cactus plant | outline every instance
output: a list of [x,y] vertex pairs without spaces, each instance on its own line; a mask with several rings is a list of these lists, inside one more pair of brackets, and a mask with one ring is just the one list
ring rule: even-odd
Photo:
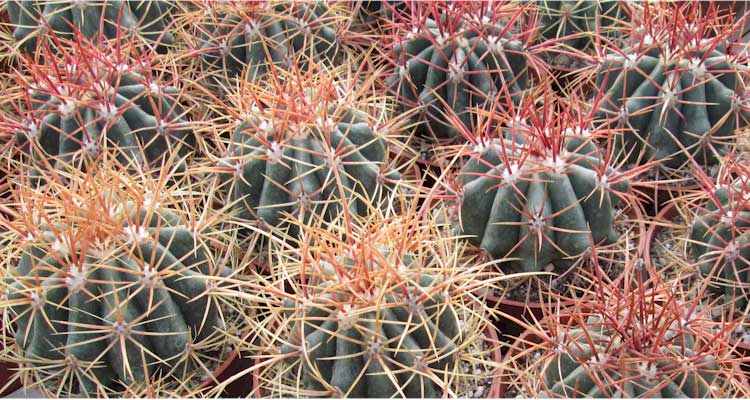
[[[629,185],[627,176],[618,172],[599,151],[594,140],[607,132],[589,131],[586,122],[573,121],[565,108],[550,106],[543,109],[525,107],[513,118],[498,121],[505,124],[500,137],[480,138],[458,176],[460,207],[460,231],[473,244],[480,247],[494,258],[510,258],[509,264],[528,272],[539,271],[551,263],[558,268],[567,266],[594,244],[617,241],[617,235],[613,229],[614,215],[613,207],[626,195]],[[524,115],[532,118],[525,122]]]
[[202,59],[210,73],[215,73],[222,82],[228,78],[240,76],[244,74],[251,79],[261,79],[272,64],[291,68],[297,63],[304,64],[309,61],[333,63],[342,46],[339,31],[346,28],[347,15],[332,4],[319,2],[276,1],[274,2],[218,2],[203,9],[203,21],[197,26],[200,30]]
[[[690,11],[698,5],[686,4],[680,7],[664,9],[646,5],[646,10],[655,9],[651,14],[647,12],[641,21],[634,21],[642,26],[632,34],[630,46],[623,49],[615,49],[600,65],[597,86],[605,100],[598,119],[611,128],[622,131],[617,152],[632,163],[659,159],[666,168],[675,168],[685,165],[689,156],[702,164],[715,163],[735,141],[734,130],[746,125],[749,117],[743,77],[748,68],[729,50],[732,46],[732,29],[714,25],[709,17],[690,19]],[[708,38],[709,27],[719,31]]]
[[456,137],[456,130],[445,118],[449,109],[456,114],[468,125],[470,109],[484,104],[498,97],[511,101],[518,102],[528,85],[528,69],[534,66],[530,53],[526,48],[522,36],[511,33],[514,19],[519,17],[518,13],[504,7],[479,3],[444,4],[439,2],[413,4],[414,10],[404,10],[396,15],[412,16],[405,21],[397,21],[399,27],[392,44],[386,47],[395,53],[389,57],[395,69],[388,85],[395,94],[403,112],[418,108],[421,114],[414,116],[413,123],[421,123],[420,133],[440,139],[450,139]]
[[592,275],[592,288],[569,309],[557,314],[550,314],[529,329],[524,351],[513,357],[517,362],[533,353],[539,354],[522,366],[511,363],[512,368],[521,368],[518,382],[524,396],[562,398],[683,398],[745,397],[748,388],[727,337],[735,325],[729,321],[719,324],[711,321],[709,308],[699,306],[700,299],[690,298],[676,286],[655,277],[648,281],[634,278],[640,274],[642,261],[634,261],[626,266],[624,281],[611,281]]
[[[564,346],[558,357],[552,359],[544,376],[545,384],[549,389],[550,394],[555,397],[590,397],[594,398],[615,397],[622,389],[622,397],[635,398],[646,396],[654,396],[664,398],[705,398],[711,391],[710,386],[717,378],[715,360],[708,356],[704,358],[697,357],[692,349],[694,342],[692,337],[678,334],[680,327],[672,326],[664,337],[665,341],[676,338],[675,343],[666,345],[656,350],[667,356],[695,359],[694,363],[707,365],[698,370],[668,378],[660,377],[659,370],[671,370],[676,366],[667,361],[657,362],[652,364],[633,362],[632,366],[621,371],[616,368],[607,377],[613,381],[622,380],[626,382],[621,389],[616,387],[603,388],[595,383],[595,377],[591,377],[592,371],[590,365],[595,365],[599,359],[608,357],[607,345],[611,343],[612,330],[603,327],[600,320],[593,318],[587,321],[587,327],[582,329],[573,329],[566,333]],[[667,384],[656,384],[666,378]],[[654,390],[654,386],[661,386],[658,390]]]
[[[447,366],[452,370],[451,362],[455,357],[456,345],[459,329],[455,312],[449,307],[445,307],[446,300],[442,293],[436,293],[420,304],[417,298],[434,291],[440,281],[427,273],[418,273],[412,259],[403,260],[405,270],[414,272],[403,275],[406,295],[388,294],[377,304],[377,311],[366,312],[350,305],[355,300],[354,295],[317,293],[298,309],[294,301],[288,301],[289,318],[297,322],[290,332],[290,343],[281,349],[282,354],[297,354],[302,364],[302,377],[305,390],[325,391],[325,385],[317,381],[321,378],[345,397],[387,398],[402,393],[406,397],[434,398],[439,395],[430,379],[416,372],[394,373],[397,386],[385,372],[413,368],[425,372],[429,369],[442,370]],[[347,274],[355,264],[352,259],[343,259],[341,274],[337,274],[332,265],[321,261],[321,276],[313,285],[318,286],[337,281],[342,274]],[[364,379],[359,377],[366,370]],[[369,338],[367,332],[374,332]],[[336,357],[331,360],[324,360],[329,357]]]
[[624,4],[616,0],[569,0],[559,1],[537,0],[536,9],[538,13],[540,27],[538,32],[543,40],[551,40],[565,38],[563,43],[572,48],[579,49],[590,48],[597,35],[604,37],[613,32],[612,28],[619,24],[625,16]]
[[170,13],[174,5],[170,2],[161,0],[142,2],[138,1],[70,0],[39,1],[35,0],[7,0],[6,3],[15,39],[20,46],[29,53],[35,53],[40,46],[40,42],[57,45],[55,38],[70,39],[79,33],[93,42],[100,35],[108,39],[121,38],[128,34],[135,34],[161,49],[171,44],[173,39],[168,29]]
[[[422,226],[414,202],[400,203],[404,214],[374,214],[366,218],[354,217],[351,224],[341,219],[330,225],[321,221],[302,225],[304,245],[298,246],[300,250],[274,250],[274,256],[291,275],[259,286],[273,293],[271,309],[277,313],[274,319],[282,321],[280,330],[266,333],[273,336],[271,351],[278,352],[273,362],[287,374],[286,384],[269,382],[261,387],[263,395],[320,396],[386,398],[399,397],[438,397],[450,393],[461,396],[457,382],[478,372],[462,370],[461,360],[473,360],[486,369],[488,360],[469,348],[487,325],[486,307],[475,296],[494,285],[494,273],[486,272],[472,261],[461,261],[452,255],[463,250],[460,240],[442,233],[446,231],[432,221]],[[275,376],[277,369],[271,369],[266,376]]]
[[748,282],[750,278],[750,195],[750,184],[746,167],[736,165],[733,172],[738,174],[737,178],[729,176],[720,178],[719,184],[710,184],[699,198],[704,204],[695,203],[696,214],[690,226],[688,245],[692,259],[696,262],[702,275],[708,279],[713,289],[723,293],[732,305],[737,309],[741,309],[747,304],[750,293]]
[[33,166],[51,166],[58,169],[68,166],[83,167],[107,151],[125,165],[129,162],[158,164],[165,158],[182,159],[190,155],[195,145],[195,138],[185,119],[185,112],[179,102],[183,100],[181,91],[163,80],[163,75],[151,69],[149,55],[139,59],[129,56],[126,45],[94,47],[85,41],[58,54],[50,54],[46,62],[39,64],[29,60],[26,66],[30,75],[15,75],[25,90],[14,102],[15,115],[5,119],[5,128],[16,132],[17,143],[30,154]]
[[230,187],[229,198],[240,218],[249,219],[258,218],[271,226],[282,226],[286,213],[302,218],[317,214],[324,215],[330,220],[342,213],[350,215],[367,213],[371,200],[384,199],[400,178],[400,172],[392,167],[388,136],[393,127],[387,124],[380,124],[368,115],[361,95],[346,78],[336,82],[342,75],[317,67],[295,74],[280,73],[270,84],[257,85],[248,83],[232,98],[236,105],[224,108],[236,116],[237,120],[231,140],[227,142],[224,157],[218,160],[223,179]]
[[218,366],[228,342],[223,333],[233,331],[235,322],[224,320],[225,299],[217,296],[221,280],[232,272],[219,265],[209,244],[218,238],[207,224],[185,214],[181,207],[190,207],[190,202],[170,197],[170,189],[147,174],[129,175],[113,163],[110,168],[84,174],[73,169],[69,183],[64,184],[52,178],[41,192],[27,189],[20,192],[21,211],[14,221],[1,221],[12,229],[3,268],[9,272],[4,285],[5,304],[15,326],[16,362],[30,367],[20,371],[26,384],[55,396],[109,396],[137,391],[145,385],[166,385],[185,394],[191,394],[205,374]]

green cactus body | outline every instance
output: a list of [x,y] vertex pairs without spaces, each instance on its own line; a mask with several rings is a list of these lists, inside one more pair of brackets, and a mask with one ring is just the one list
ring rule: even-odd
[[[415,398],[435,398],[442,394],[427,374],[430,370],[439,375],[452,370],[457,352],[456,344],[460,334],[456,314],[441,292],[436,293],[435,286],[441,282],[437,278],[423,273],[409,275],[402,280],[408,290],[399,290],[383,296],[376,307],[369,306],[359,309],[351,304],[358,302],[355,295],[339,293],[335,290],[318,293],[299,305],[291,301],[284,302],[293,326],[289,336],[292,343],[283,346],[281,351],[286,354],[297,353],[289,362],[298,362],[302,369],[304,389],[332,393],[339,397],[380,398],[404,397]],[[316,287],[323,288],[336,282],[320,281]],[[434,293],[423,298],[424,293]]]
[[89,233],[71,233],[71,227],[62,224],[50,227],[42,227],[36,237],[31,236],[23,254],[8,278],[8,299],[20,301],[10,308],[15,316],[16,331],[15,338],[24,360],[51,378],[38,383],[51,392],[57,393],[56,382],[67,368],[70,374],[63,390],[88,397],[103,393],[114,393],[126,386],[143,384],[145,379],[170,376],[182,380],[196,371],[189,354],[194,351],[218,351],[207,346],[198,350],[200,342],[213,340],[225,327],[217,307],[207,294],[215,283],[211,252],[191,229],[182,224],[180,217],[167,210],[155,212],[126,203],[119,211],[115,220],[123,222],[120,235],[81,245],[76,235]]
[[524,157],[520,137],[513,139],[510,134],[505,138],[480,147],[458,174],[463,192],[461,208],[461,234],[467,235],[470,242],[486,251],[495,258],[512,258],[509,263],[529,272],[540,271],[551,263],[556,267],[566,267],[591,246],[591,238],[595,243],[614,242],[618,236],[614,230],[614,206],[619,200],[613,193],[627,191],[629,186],[625,181],[617,182],[616,171],[607,165],[605,174],[599,176],[601,161],[594,143],[579,136],[569,136],[557,158]]
[[501,93],[508,93],[517,104],[528,85],[527,64],[524,45],[521,41],[514,39],[500,26],[482,25],[467,20],[465,25],[453,32],[442,32],[442,26],[429,18],[420,32],[412,33],[394,47],[398,66],[387,84],[396,95],[403,112],[411,111],[415,106],[421,107],[420,114],[413,117],[414,122],[425,122],[420,127],[420,133],[442,139],[450,139],[457,135],[456,127],[445,118],[453,112],[465,126],[470,126],[470,109],[494,100]]
[[379,19],[392,20],[395,12],[402,11],[406,6],[405,2],[400,0],[364,0],[359,6],[359,16],[367,23],[373,23]]
[[388,147],[384,137],[374,130],[363,115],[349,111],[342,117],[333,106],[327,109],[329,118],[320,120],[315,125],[279,127],[279,120],[259,115],[239,124],[227,149],[228,157],[220,163],[234,172],[223,175],[225,180],[231,182],[230,198],[240,217],[250,219],[259,218],[272,226],[281,226],[286,213],[302,218],[313,215],[323,216],[328,222],[337,217],[348,207],[348,212],[355,215],[365,215],[372,200],[376,200],[401,177],[397,170],[387,170]]
[[729,61],[729,57],[719,47],[688,51],[665,57],[663,53],[669,51],[654,47],[641,54],[637,48],[623,50],[624,57],[612,56],[601,65],[597,85],[607,95],[596,118],[607,125],[622,132],[615,148],[616,154],[633,162],[639,161],[660,160],[667,167],[674,168],[683,165],[688,160],[682,146],[700,164],[714,164],[734,141],[734,129],[747,125],[749,114],[741,109],[743,88],[741,75],[747,71],[747,67]]
[[[640,360],[637,354],[623,355],[619,359],[612,355],[618,352],[617,347],[626,345],[613,339],[616,333],[614,327],[603,327],[590,320],[585,330],[580,328],[567,332],[565,342],[558,346],[557,354],[545,364],[543,375],[545,391],[539,395],[564,398],[700,398],[713,397],[711,386],[718,382],[717,364],[712,356],[708,355],[696,360],[696,354],[693,350],[693,338],[686,334],[678,334],[679,328],[675,326],[666,334],[671,338],[672,343],[653,349],[661,355],[653,354],[655,361]],[[694,366],[687,369],[684,362],[676,361],[690,359]]]
[[605,35],[613,31],[614,27],[624,18],[623,6],[616,0],[570,0],[556,1],[540,0],[536,2],[540,17],[540,26],[539,33],[544,40],[552,40],[576,34],[581,34],[581,36],[566,39],[563,43],[575,49],[585,49],[590,47],[598,32]]
[[167,30],[171,9],[175,6],[171,2],[158,0],[154,1],[91,0],[57,0],[47,1],[25,0],[7,0],[8,13],[14,29],[14,38],[25,50],[34,53],[39,45],[39,40],[44,39],[54,46],[55,42],[46,38],[45,33],[50,31],[60,38],[72,39],[75,33],[79,32],[88,39],[93,39],[100,35],[110,39],[134,33],[149,42],[157,44],[160,50],[171,44],[173,39],[172,34]]
[[713,280],[715,288],[724,293],[735,307],[743,307],[747,304],[750,293],[746,283],[750,281],[750,209],[747,198],[743,198],[741,192],[735,191],[726,186],[722,186],[714,191],[718,204],[712,200],[706,205],[692,223],[690,229],[690,252],[693,259],[698,263],[701,273]]
[[211,11],[202,28],[202,59],[208,70],[217,73],[221,79],[232,78],[246,72],[251,79],[258,79],[263,77],[271,65],[287,67],[300,63],[306,65],[308,60],[332,63],[339,50],[339,42],[336,23],[340,19],[325,2],[312,2],[308,3],[283,1],[266,4],[247,4],[243,6],[260,7],[256,10],[249,10],[246,15],[233,10],[221,11]]
[[27,84],[30,94],[28,102],[18,107],[26,110],[16,136],[18,143],[27,147],[35,166],[43,166],[48,163],[57,170],[68,167],[85,169],[86,162],[97,158],[103,151],[107,151],[125,165],[132,163],[155,163],[176,153],[176,159],[180,160],[189,155],[195,146],[195,138],[183,117],[184,111],[177,101],[179,90],[171,86],[162,86],[131,68],[108,61],[100,64],[95,61],[90,65],[68,65],[49,73],[45,71],[36,72],[34,83]]

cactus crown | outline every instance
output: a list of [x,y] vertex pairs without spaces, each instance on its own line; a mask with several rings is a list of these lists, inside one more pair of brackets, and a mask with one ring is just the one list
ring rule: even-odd
[[513,28],[523,8],[502,2],[482,3],[454,3],[431,2],[427,3],[416,3],[397,13],[394,24],[396,33],[388,48],[392,53],[385,56],[394,67],[394,73],[389,80],[389,84],[403,110],[420,109],[419,121],[424,122],[419,127],[419,133],[448,141],[456,136],[455,128],[445,120],[453,111],[468,126],[470,118],[469,109],[502,99],[508,106],[518,102],[528,87],[530,70],[543,67],[527,47],[528,35],[524,32],[516,33]]
[[238,76],[244,76],[252,80],[260,79],[273,67],[289,68],[306,65],[311,62],[321,62],[331,66],[347,45],[341,39],[342,33],[349,28],[351,11],[342,3],[274,0],[253,2],[233,1],[201,2],[198,6],[202,13],[197,29],[202,43],[201,54],[209,73],[216,75],[225,81]]
[[[484,306],[473,299],[482,287],[493,287],[492,273],[483,272],[483,267],[454,255],[464,248],[456,238],[444,235],[444,228],[434,224],[424,225],[415,218],[414,203],[402,202],[400,206],[408,209],[405,214],[394,216],[390,213],[354,219],[350,225],[341,219],[329,224],[304,224],[299,250],[276,252],[274,256],[289,275],[277,281],[263,285],[280,290],[277,296],[284,299],[276,309],[284,315],[281,324],[283,335],[273,334],[281,347],[280,360],[286,360],[284,371],[291,371],[292,378],[275,382],[272,386],[289,395],[333,395],[351,397],[436,397],[443,393],[455,393],[458,387],[443,378],[445,372],[461,375],[461,360],[466,360],[474,353],[471,343],[476,341],[486,325]],[[273,369],[266,372],[270,378],[279,372]],[[480,283],[478,275],[488,278]]]
[[[742,395],[744,388],[738,362],[734,358],[725,337],[732,328],[711,322],[709,309],[700,307],[698,300],[689,299],[672,286],[659,281],[635,282],[629,277],[614,282],[594,277],[596,288],[590,292],[590,300],[574,309],[565,311],[560,315],[550,315],[538,325],[545,325],[544,329],[532,327],[531,332],[539,337],[538,344],[531,344],[517,357],[522,358],[539,351],[542,356],[534,359],[532,369],[538,372],[538,381],[524,375],[524,392],[531,396],[568,397],[647,397],[656,396],[664,398],[685,397],[700,398],[721,396],[730,393]],[[637,263],[630,263],[625,273],[635,272]],[[558,322],[564,318],[571,317],[567,323]]]
[[63,51],[49,54],[45,63],[37,63],[27,58],[24,65],[29,73],[15,76],[25,90],[12,103],[14,114],[2,119],[3,124],[16,133],[17,141],[25,147],[30,154],[35,167],[51,167],[61,169],[72,167],[86,169],[86,165],[103,157],[114,158],[123,164],[158,164],[171,156],[177,159],[187,157],[195,146],[195,139],[184,118],[185,112],[179,102],[185,100],[182,92],[166,79],[168,72],[154,68],[149,52],[136,57],[136,50],[126,45],[113,46],[106,43],[95,46],[79,37],[80,41],[67,43]]
[[223,279],[232,272],[220,266],[212,242],[222,240],[211,222],[196,217],[197,202],[204,199],[171,190],[165,183],[168,167],[159,180],[145,173],[129,174],[113,163],[86,174],[73,170],[64,184],[51,175],[43,189],[25,189],[18,193],[20,212],[12,221],[2,221],[9,226],[7,256],[2,263],[8,274],[3,284],[5,315],[12,322],[15,341],[12,359],[20,364],[30,366],[19,371],[23,381],[50,395],[112,396],[143,391],[163,391],[193,395],[207,375],[224,359],[228,339],[223,332],[236,332],[235,322],[226,320],[224,313],[232,307],[232,296],[218,296]]
[[515,114],[490,115],[498,124],[481,124],[489,128],[489,132],[477,134],[476,144],[467,154],[469,159],[458,174],[461,231],[472,243],[479,246],[495,259],[508,258],[509,265],[519,265],[523,271],[539,271],[551,263],[557,268],[568,266],[594,243],[613,242],[618,237],[613,230],[615,204],[628,198],[629,176],[619,172],[597,148],[592,140],[604,132],[590,127],[590,116],[575,113],[565,105],[550,101],[540,105],[522,106]]
[[597,83],[604,101],[596,119],[622,131],[616,149],[618,156],[633,162],[657,160],[665,167],[667,172],[689,164],[693,160],[701,164],[715,163],[735,141],[735,130],[746,125],[750,119],[745,76],[747,69],[734,38],[738,26],[723,24],[715,14],[703,15],[697,12],[700,4],[686,4],[681,6],[645,5],[642,17],[634,21],[629,45],[623,48],[613,45],[608,47],[610,54],[602,58]]
[[[381,118],[383,109],[376,113],[376,107],[383,104],[378,98],[365,100],[363,89],[354,89],[355,80],[315,64],[305,71],[297,69],[291,72],[276,71],[268,84],[243,83],[239,86],[237,93],[230,96],[232,105],[221,105],[236,121],[225,126],[234,131],[230,140],[222,142],[225,156],[218,161],[223,177],[230,185],[229,197],[243,218],[259,218],[271,226],[280,226],[289,213],[303,219],[314,215],[325,215],[329,219],[341,214],[364,214],[369,212],[370,200],[375,204],[384,199],[400,180],[400,173],[392,165],[392,134],[398,132],[398,118],[386,123]],[[365,86],[378,76],[372,76]]]

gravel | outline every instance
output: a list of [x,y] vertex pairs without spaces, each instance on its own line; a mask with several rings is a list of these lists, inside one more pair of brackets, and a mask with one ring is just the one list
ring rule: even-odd
[[[467,373],[471,372],[471,378],[461,380],[458,392],[459,397],[478,398],[486,398],[490,391],[493,380],[493,370],[485,368],[488,366],[477,363],[473,363],[463,359],[461,362],[461,370]],[[487,336],[481,334],[475,342],[469,346],[469,351],[474,354],[492,354],[487,345]]]

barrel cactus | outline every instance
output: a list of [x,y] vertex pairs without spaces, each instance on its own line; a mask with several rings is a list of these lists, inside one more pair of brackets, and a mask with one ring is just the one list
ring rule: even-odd
[[735,130],[746,125],[749,117],[743,77],[749,71],[730,50],[732,30],[720,32],[712,37],[705,37],[706,25],[712,23],[707,17],[693,22],[680,12],[689,5],[645,20],[642,28],[632,33],[631,46],[618,50],[606,57],[599,67],[597,86],[605,100],[597,119],[611,128],[621,131],[617,152],[630,162],[661,161],[664,167],[671,169],[685,165],[689,155],[700,164],[713,164],[735,141]]
[[[454,255],[466,248],[458,238],[447,236],[445,226],[439,226],[431,218],[425,226],[416,208],[407,206],[408,200],[401,215],[371,214],[367,218],[353,217],[350,223],[340,220],[330,225],[319,220],[301,225],[305,244],[294,250],[274,249],[271,254],[290,274],[259,286],[274,294],[269,308],[275,312],[273,320],[281,321],[281,327],[265,333],[273,336],[273,355],[260,357],[275,360],[274,366],[261,374],[261,394],[274,397],[282,393],[293,396],[392,398],[436,398],[450,393],[463,397],[467,386],[459,382],[468,377],[482,377],[477,370],[487,370],[493,344],[485,339],[482,351],[471,346],[479,340],[488,323],[483,297],[484,289],[492,287],[494,273],[486,272],[469,261],[465,266]],[[462,360],[472,360],[472,367],[467,370]],[[268,378],[281,373],[282,379]]]
[[43,193],[25,191],[21,198],[24,212],[19,220],[8,224],[19,232],[13,235],[4,267],[8,272],[4,287],[7,309],[14,323],[17,363],[33,367],[20,371],[26,384],[54,396],[117,396],[135,392],[145,385],[165,385],[184,395],[192,395],[206,373],[217,367],[227,345],[224,332],[233,331],[233,323],[224,320],[223,300],[215,294],[229,270],[219,267],[209,244],[213,237],[209,227],[195,223],[176,208],[172,209],[164,192],[146,191],[144,186],[131,184],[141,181],[122,179],[122,171],[112,170],[90,176],[82,183],[75,171],[67,189],[50,181]]
[[28,62],[29,75],[19,75],[18,80],[27,92],[14,102],[16,117],[5,121],[16,134],[17,141],[30,155],[33,165],[60,169],[70,166],[85,169],[86,165],[106,153],[123,163],[158,164],[166,158],[183,159],[191,154],[195,145],[195,137],[185,118],[185,112],[180,104],[181,91],[163,80],[162,75],[152,71],[148,58],[136,59],[127,56],[126,46],[120,46],[116,49],[104,45],[100,47],[78,47],[53,56],[49,61],[42,64]]
[[[616,327],[597,318],[589,318],[585,327],[568,330],[561,340],[559,353],[545,364],[544,383],[546,390],[542,392],[544,396],[560,398],[608,398],[612,397],[633,398],[649,397],[672,398],[703,398],[716,396],[712,392],[720,377],[716,370],[720,367],[711,354],[702,355],[693,350],[695,343],[690,335],[681,333],[681,328],[675,324],[663,335],[663,345],[649,350],[657,353],[654,360],[644,359],[634,353],[631,360],[618,359],[620,350],[610,348],[619,344],[614,338]],[[685,370],[682,360],[689,360],[691,368]]]
[[[218,162],[223,179],[229,188],[229,199],[241,219],[260,219],[270,226],[281,227],[288,213],[300,219],[323,214],[329,221],[344,213],[349,215],[366,214],[372,205],[385,198],[400,178],[400,173],[393,168],[387,135],[390,129],[386,124],[379,125],[366,113],[358,109],[358,94],[332,80],[335,74],[327,75],[316,67],[302,75],[282,74],[281,79],[269,85],[248,84],[250,89],[244,89],[236,96],[231,96],[238,106],[232,108],[232,112],[238,111],[238,119],[231,139],[226,145],[225,154]],[[252,99],[248,100],[247,93],[252,93]],[[341,92],[347,94],[339,98]]]
[[[715,398],[747,396],[747,383],[732,345],[727,340],[734,325],[730,322],[712,322],[710,308],[700,306],[703,300],[684,293],[672,283],[659,280],[643,281],[636,278],[637,271],[644,267],[643,260],[634,259],[625,265],[624,280],[610,280],[601,274],[591,273],[591,288],[581,293],[583,299],[564,311],[551,312],[542,319],[531,325],[523,340],[519,340],[520,352],[509,358],[510,368],[522,370],[512,384],[525,398]],[[650,270],[654,266],[644,265]]]
[[569,37],[562,42],[571,48],[580,49],[590,48],[593,42],[598,34],[606,35],[615,32],[612,28],[616,28],[626,16],[624,5],[618,0],[569,0],[559,1],[537,0],[536,5],[540,26],[538,32],[544,40],[551,40]]
[[132,33],[163,49],[172,43],[173,38],[168,29],[171,11],[174,6],[172,2],[159,0],[155,1],[77,0],[42,1],[34,0],[7,0],[7,8],[15,39],[23,49],[31,53],[35,52],[41,40],[55,45],[57,40],[50,40],[49,34],[54,34],[57,39],[72,39],[78,32],[91,41],[100,36],[110,39],[123,37]]
[[[432,398],[440,396],[431,379],[409,369],[426,371],[430,369],[442,370],[454,360],[459,330],[456,316],[451,307],[445,307],[447,298],[441,293],[436,293],[422,301],[417,300],[424,294],[434,291],[440,282],[425,272],[402,275],[407,287],[407,295],[387,294],[377,305],[377,310],[369,311],[350,305],[355,299],[354,294],[322,293],[314,295],[298,308],[294,301],[288,301],[289,318],[296,321],[290,332],[290,343],[282,348],[282,354],[297,354],[301,364],[304,390],[325,391],[326,387],[322,380],[337,389],[337,393],[343,397],[390,398],[402,391],[405,397]],[[340,278],[331,265],[321,264],[323,277],[316,285],[336,282]],[[415,268],[408,259],[403,261],[407,270]],[[387,371],[394,373],[398,387],[393,383]],[[405,373],[396,373],[400,368],[408,368]],[[352,260],[344,260],[351,268]],[[365,371],[365,377],[359,376]]]
[[746,175],[743,180],[738,180],[731,185],[716,185],[708,199],[707,204],[699,206],[697,214],[690,227],[689,243],[690,253],[703,275],[711,280],[713,288],[725,294],[735,308],[741,308],[747,304],[750,293],[748,286],[750,279],[750,194]]
[[460,232],[473,244],[479,247],[494,258],[516,258],[508,263],[525,271],[540,271],[551,263],[558,268],[567,266],[594,244],[617,241],[618,236],[614,230],[615,206],[629,187],[627,177],[621,174],[604,160],[593,140],[597,135],[580,126],[568,128],[555,122],[540,124],[513,119],[506,124],[504,137],[481,143],[475,147],[458,176],[460,207]]
[[219,2],[204,10],[203,20],[198,26],[202,44],[201,52],[203,61],[210,73],[217,75],[220,80],[245,75],[252,79],[261,79],[272,65],[277,65],[287,68],[296,64],[304,64],[312,59],[317,62],[333,62],[342,45],[338,31],[345,28],[346,14],[335,6],[326,2],[274,1],[276,2]]
[[416,12],[402,11],[404,15],[418,14],[418,18],[403,22],[394,39],[392,61],[395,69],[388,83],[395,94],[403,112],[419,108],[419,114],[414,116],[413,123],[421,123],[419,133],[439,139],[453,139],[457,134],[456,128],[445,118],[450,111],[455,114],[468,126],[470,109],[500,99],[517,102],[528,85],[529,54],[523,41],[511,33],[511,25],[506,21],[518,17],[501,8],[481,3],[464,3],[448,5],[437,2],[416,4]]

